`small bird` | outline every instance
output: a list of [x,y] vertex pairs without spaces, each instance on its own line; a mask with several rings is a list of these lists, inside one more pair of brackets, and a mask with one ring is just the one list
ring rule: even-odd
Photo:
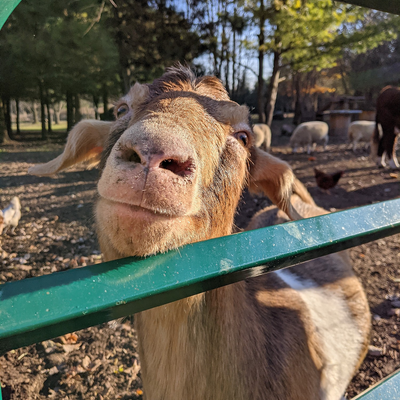
[[321,171],[316,168],[314,168],[315,177],[317,185],[320,188],[329,194],[329,189],[333,188],[338,182],[344,173],[344,171],[340,171],[330,174],[325,173]]
[[10,202],[8,206],[4,209],[0,211],[0,235],[3,231],[3,228],[6,232],[9,227],[11,227],[10,233],[14,233],[15,228],[16,228],[21,217],[21,206],[20,201],[18,197],[13,197]]

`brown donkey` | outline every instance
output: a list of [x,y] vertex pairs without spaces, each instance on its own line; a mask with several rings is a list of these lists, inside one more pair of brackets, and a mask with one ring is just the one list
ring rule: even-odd
[[[98,185],[98,197],[95,211],[99,243],[107,261],[129,256],[147,256],[198,241],[231,234],[237,205],[244,187],[263,192],[278,206],[265,210],[252,221],[257,226],[326,213],[315,205],[305,188],[298,182],[287,164],[254,147],[248,109],[231,101],[221,83],[214,77],[197,78],[186,68],[171,68],[159,79],[148,85],[137,84],[115,107],[116,122],[83,121],[76,126],[70,134],[63,154],[49,163],[32,167],[30,173],[40,175],[51,175],[83,160],[100,161],[101,174]],[[243,281],[137,314],[135,320],[140,346],[140,356],[145,397],[150,400],[287,400],[340,399],[364,355],[367,347],[370,317],[364,292],[353,274],[346,252],[328,256],[282,271]]]

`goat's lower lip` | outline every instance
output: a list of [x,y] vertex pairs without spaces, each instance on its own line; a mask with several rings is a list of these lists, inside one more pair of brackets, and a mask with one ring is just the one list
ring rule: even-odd
[[163,218],[170,218],[174,216],[169,214],[165,212],[143,207],[121,202],[110,200],[103,198],[113,210],[117,214],[122,216],[127,214],[131,217],[135,216],[140,218],[141,217],[148,218],[152,217]]

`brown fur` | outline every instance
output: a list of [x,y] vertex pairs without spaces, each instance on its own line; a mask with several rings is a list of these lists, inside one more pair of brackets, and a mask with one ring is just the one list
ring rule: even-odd
[[[371,149],[371,154],[381,157],[385,154],[391,160],[393,159],[394,163],[398,164],[395,152],[396,147],[397,135],[395,129],[400,129],[400,89],[395,87],[387,86],[381,92],[377,99],[376,112],[376,127],[373,138]],[[380,134],[379,123],[382,128],[382,134]]]
[[[136,85],[121,101],[126,110],[102,137],[103,156],[100,164],[101,174],[98,186],[99,196],[96,207],[97,230],[100,246],[107,261],[125,256],[146,256],[176,248],[185,244],[230,234],[236,208],[244,186],[248,185],[251,190],[265,193],[280,209],[269,210],[283,220],[321,213],[305,188],[294,176],[288,164],[254,147],[246,108],[230,101],[221,83],[214,77],[197,78],[186,68],[173,68],[149,85]],[[274,273],[237,283],[140,313],[135,318],[139,341],[144,391],[147,399],[256,400],[296,400],[325,399],[325,390],[329,390],[323,346],[312,316],[300,295]],[[53,173],[89,156],[84,140],[70,135],[69,140],[77,140],[76,152],[68,143],[59,163],[52,162],[30,170],[41,174]],[[323,267],[321,272],[328,276],[329,284],[338,286],[356,298],[361,290],[346,263],[334,263],[331,269]],[[360,327],[368,317],[365,301],[361,299],[359,308],[351,306],[356,321],[360,320]],[[89,136],[92,143],[98,144],[88,126],[81,122],[76,129],[81,137]],[[319,261],[309,275],[318,276]],[[273,218],[269,217],[263,223],[274,223]]]

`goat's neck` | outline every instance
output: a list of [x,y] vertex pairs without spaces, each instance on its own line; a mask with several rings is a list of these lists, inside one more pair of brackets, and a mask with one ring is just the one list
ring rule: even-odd
[[[243,380],[243,361],[254,351],[254,357],[261,353],[258,349],[241,347],[240,343],[255,343],[254,338],[246,338],[249,334],[244,328],[252,318],[251,307],[247,307],[246,292],[243,287],[244,282],[240,282],[137,314],[135,319],[138,335],[143,379],[145,390],[149,399],[189,399],[197,398],[205,400],[210,399],[246,399],[246,393],[238,393],[238,387],[243,388],[247,385],[238,385],[238,380]],[[254,319],[253,326],[258,325]]]

